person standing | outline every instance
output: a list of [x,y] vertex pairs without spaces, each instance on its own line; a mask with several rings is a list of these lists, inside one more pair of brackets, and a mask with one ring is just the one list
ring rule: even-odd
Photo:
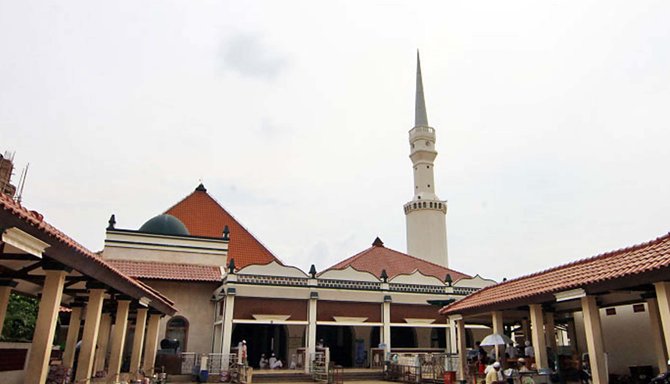
[[492,370],[491,368],[486,375],[486,379],[485,380],[486,384],[504,384],[505,382],[503,375],[501,371],[501,365],[500,363],[496,361],[492,366]]
[[527,357],[534,358],[535,356],[534,349],[530,341],[526,340],[525,343],[524,353],[525,357]]

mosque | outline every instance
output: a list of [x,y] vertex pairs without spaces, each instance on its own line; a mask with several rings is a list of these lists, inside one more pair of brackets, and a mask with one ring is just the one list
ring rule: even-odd
[[[139,280],[173,300],[178,311],[173,317],[161,319],[159,333],[167,338],[178,339],[182,353],[228,354],[244,339],[248,345],[248,357],[251,365],[257,365],[261,355],[274,353],[285,362],[308,368],[307,360],[314,356],[318,342],[328,347],[331,360],[346,367],[369,366],[386,352],[404,349],[442,351],[449,345],[448,323],[437,313],[440,307],[495,282],[448,268],[446,221],[447,203],[435,194],[434,170],[436,130],[428,124],[419,58],[417,54],[415,125],[409,132],[410,157],[413,169],[414,197],[404,205],[407,233],[407,253],[385,247],[381,239],[371,239],[371,246],[322,271],[316,271],[313,264],[308,272],[282,262],[257,239],[232,215],[210,195],[203,184],[163,213],[149,220],[137,230],[117,228],[114,215],[110,220],[101,257],[123,273]],[[467,330],[470,339],[488,331],[485,327],[473,326]]]

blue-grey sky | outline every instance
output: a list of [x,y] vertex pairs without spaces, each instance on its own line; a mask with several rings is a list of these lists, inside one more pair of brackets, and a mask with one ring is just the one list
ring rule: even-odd
[[15,150],[17,167],[31,163],[23,203],[94,251],[101,249],[108,215],[115,212],[119,228],[135,228],[189,194],[202,179],[211,194],[282,260],[306,270],[314,262],[320,270],[369,246],[377,235],[391,248],[405,250],[405,222],[402,207],[413,191],[407,132],[413,126],[415,50],[420,48],[429,123],[437,129],[436,190],[450,204],[447,218],[450,266],[463,272],[495,278],[512,277],[651,239],[670,231],[670,148],[670,1],[384,1],[301,1],[0,1],[0,150]]

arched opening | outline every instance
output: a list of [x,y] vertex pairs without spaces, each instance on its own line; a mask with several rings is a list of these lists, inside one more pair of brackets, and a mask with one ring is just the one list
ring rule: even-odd
[[[416,348],[418,347],[415,329],[410,327],[391,327],[391,348]],[[377,346],[380,342],[380,327],[374,327],[371,331],[370,339],[371,346]]]
[[444,328],[433,328],[431,331],[431,348],[437,348],[446,349],[446,329]]
[[269,359],[273,352],[279,360],[281,360],[285,368],[290,360],[288,355],[287,330],[286,325],[281,325],[263,324],[259,325],[255,324],[236,324],[233,329],[232,336],[232,347],[237,346],[239,342],[245,340],[247,345],[247,354],[248,364],[253,367],[259,368],[259,363],[262,353]]
[[189,323],[187,319],[182,316],[176,316],[167,321],[166,329],[165,338],[170,339],[176,339],[179,343],[179,351],[187,351],[188,336],[189,328]]
[[336,364],[341,365],[344,367],[353,367],[353,361],[354,350],[353,345],[353,332],[351,327],[347,326],[317,326],[317,340],[323,340],[324,346],[329,348],[330,352],[330,359]]
[[392,342],[391,344],[392,348],[416,348],[418,347],[416,335],[414,328],[408,327],[391,327],[391,338]]

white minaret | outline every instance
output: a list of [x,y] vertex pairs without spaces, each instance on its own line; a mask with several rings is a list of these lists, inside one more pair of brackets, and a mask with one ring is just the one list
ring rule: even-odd
[[439,199],[435,193],[433,165],[437,154],[435,147],[436,136],[434,128],[428,126],[419,56],[418,50],[417,53],[416,98],[415,105],[415,126],[409,131],[410,153],[410,158],[413,164],[414,182],[414,198],[403,206],[406,216],[407,238],[407,253],[411,255],[448,268],[446,225],[447,202]]

